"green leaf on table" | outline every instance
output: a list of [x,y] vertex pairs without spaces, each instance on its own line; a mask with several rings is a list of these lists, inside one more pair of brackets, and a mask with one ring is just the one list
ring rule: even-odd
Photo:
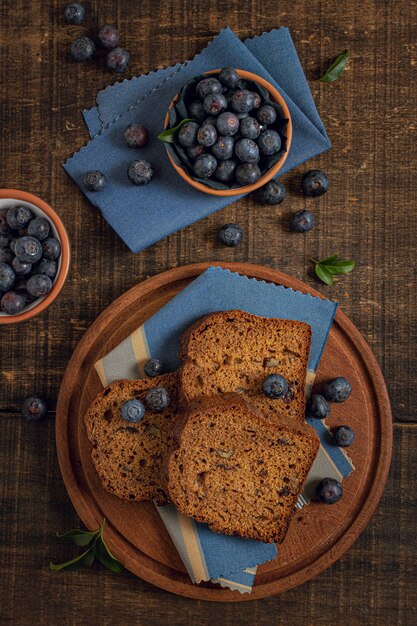
[[334,261],[330,263],[325,264],[326,268],[333,274],[345,274],[349,273],[354,269],[355,265],[354,261],[347,260],[345,261],[341,260],[339,261]]
[[350,51],[346,50],[339,55],[336,59],[330,66],[325,73],[318,81],[325,82],[333,82],[337,80],[342,74],[345,68],[350,56]]
[[92,541],[94,537],[96,537],[100,530],[94,532],[79,530],[81,529],[75,529],[69,531],[65,533],[56,533],[57,537],[71,540],[74,543],[79,546],[86,546]]
[[184,118],[177,126],[165,130],[158,135],[158,139],[164,142],[170,143],[174,143],[176,134],[185,123],[194,121],[196,121],[190,118]]
[[75,571],[86,567],[90,567],[94,561],[95,557],[93,547],[92,545],[88,550],[69,561],[63,563],[57,564],[50,562],[49,569],[53,571]]
[[312,259],[311,260],[315,265],[315,273],[321,281],[328,285],[332,285],[334,281],[333,278],[336,275],[346,274],[351,272],[355,266],[355,262],[351,260],[339,260],[339,253],[336,253],[331,256],[319,261]]
[[320,265],[318,262],[315,266],[315,272],[319,279],[323,282],[329,286],[333,284],[333,276],[328,269],[324,266]]

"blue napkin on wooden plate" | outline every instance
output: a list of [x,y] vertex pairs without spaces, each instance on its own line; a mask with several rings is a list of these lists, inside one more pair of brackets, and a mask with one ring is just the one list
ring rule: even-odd
[[[133,252],[138,252],[174,232],[207,216],[241,197],[216,197],[198,191],[182,180],[169,163],[163,143],[156,138],[163,128],[164,118],[171,100],[185,82],[202,72],[226,66],[232,66],[254,72],[267,80],[279,90],[287,103],[293,121],[293,142],[281,174],[330,148],[330,143],[316,108],[288,29],[281,28],[241,42],[231,30],[226,28],[208,44],[204,50],[189,61],[108,87],[97,96],[97,107],[83,113],[93,139],[65,162],[64,168],[92,204],[99,208],[105,218]],[[151,183],[143,187],[132,186],[127,176],[128,165],[139,156],[152,162],[155,173]],[[123,140],[123,130],[133,122],[145,124],[152,139],[140,151],[129,149]],[[84,174],[93,168],[106,175],[107,185],[101,192],[86,191],[83,181]]]

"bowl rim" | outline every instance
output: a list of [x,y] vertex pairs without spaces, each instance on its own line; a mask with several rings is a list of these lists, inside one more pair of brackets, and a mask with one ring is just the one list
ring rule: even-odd
[[[261,187],[271,180],[282,168],[289,154],[292,142],[293,129],[291,116],[287,105],[283,97],[280,93],[272,84],[262,77],[249,71],[236,68],[236,72],[243,78],[256,82],[266,89],[270,94],[273,100],[282,107],[285,117],[288,121],[286,128],[287,150],[279,160],[257,181],[251,185],[247,185],[234,189],[222,190],[214,189],[195,180],[187,173],[185,169],[176,164],[170,154],[166,145],[165,147],[168,158],[174,168],[183,180],[198,190],[211,195],[226,197],[245,195]],[[169,111],[178,100],[179,94],[177,93],[172,100],[167,111],[164,122],[164,130],[167,129],[169,122]],[[201,73],[204,75],[216,74],[220,72],[220,68]]]
[[28,192],[16,189],[8,188],[0,188],[0,199],[9,199],[13,201],[21,201],[31,203],[40,209],[53,223],[58,235],[61,246],[61,265],[58,273],[53,283],[52,289],[45,297],[41,299],[37,305],[16,315],[0,315],[0,325],[14,324],[22,322],[35,317],[49,307],[58,296],[64,285],[68,274],[70,261],[70,249],[69,238],[63,223],[58,215],[50,205],[40,198]]

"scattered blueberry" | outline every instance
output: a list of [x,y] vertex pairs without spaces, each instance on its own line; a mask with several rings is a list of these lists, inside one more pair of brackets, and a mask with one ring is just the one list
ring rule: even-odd
[[270,205],[274,205],[282,203],[285,197],[286,193],[286,189],[284,185],[280,181],[272,180],[254,192],[254,199],[258,202]]
[[41,259],[42,255],[42,244],[36,238],[29,236],[25,236],[18,239],[17,240],[14,247],[14,251],[16,256],[21,262],[28,263],[35,263]]
[[352,388],[350,384],[346,378],[342,377],[337,377],[327,382],[324,386],[323,391],[323,395],[327,400],[331,402],[335,402],[339,403],[345,401],[349,396],[351,394]]
[[243,137],[250,139],[256,139],[259,135],[261,131],[261,127],[258,121],[254,118],[248,116],[241,121],[239,130]]
[[180,129],[178,133],[178,140],[181,145],[185,147],[190,147],[194,145],[197,141],[197,134],[199,129],[199,125],[195,122],[186,122]]
[[55,260],[43,258],[40,262],[37,269],[37,273],[45,275],[52,279],[56,276],[57,270],[57,263]]
[[23,401],[21,409],[22,415],[29,421],[38,421],[47,416],[47,407],[46,403],[42,398],[35,396],[29,396]]
[[28,207],[24,206],[16,206],[9,209],[7,213],[7,222],[11,229],[16,230],[23,229],[29,222],[33,217],[32,213]]
[[244,163],[257,163],[259,160],[259,149],[256,143],[250,139],[245,138],[238,140],[235,146],[235,152],[240,161]]
[[147,392],[145,399],[147,406],[153,411],[159,412],[162,411],[168,407],[170,403],[170,397],[168,391],[163,387],[155,387]]
[[42,241],[47,238],[50,232],[50,225],[49,221],[45,218],[41,217],[36,217],[30,221],[28,227],[28,236],[34,237],[40,241]]
[[196,91],[198,96],[203,100],[208,95],[220,94],[222,91],[222,85],[219,80],[213,77],[209,77],[211,78],[206,78],[201,80],[197,85]]
[[233,180],[236,167],[236,162],[230,159],[220,161],[214,173],[214,177],[220,181],[225,183],[230,182]]
[[267,125],[272,124],[275,122],[277,116],[276,111],[271,105],[265,105],[260,107],[257,113],[257,117],[260,122]]
[[328,190],[329,186],[329,182],[328,178],[325,173],[320,170],[308,170],[303,176],[301,182],[301,188],[304,195],[314,197],[321,196]]
[[74,40],[71,46],[71,54],[75,61],[84,61],[92,59],[95,53],[95,45],[93,41],[88,37],[84,36]]
[[157,359],[151,358],[145,363],[144,367],[144,371],[145,375],[152,378],[161,374],[162,372],[163,366],[161,361]]
[[316,489],[317,497],[325,504],[333,504],[339,501],[343,494],[343,489],[341,483],[335,479],[331,478],[325,478],[321,480]]
[[245,163],[238,166],[236,170],[236,181],[242,185],[247,185],[255,183],[261,176],[261,171],[256,163]]
[[235,143],[233,138],[229,136],[220,136],[217,141],[212,147],[212,151],[215,157],[222,160],[230,159],[233,156]]
[[199,144],[197,144],[186,148],[186,152],[189,157],[193,160],[195,159],[206,152],[206,148]]
[[97,170],[91,170],[86,173],[84,177],[84,184],[88,191],[95,192],[101,191],[105,187],[106,183],[105,175],[101,172]]
[[42,274],[35,274],[28,279],[26,286],[28,293],[36,298],[46,296],[51,290],[52,286],[52,282],[50,278],[46,275]]
[[216,142],[217,138],[217,131],[215,127],[209,124],[202,126],[198,129],[197,138],[197,142],[201,145],[205,147],[210,147]]
[[64,12],[65,18],[68,23],[77,24],[83,23],[85,12],[83,5],[77,3],[73,3],[67,5]]
[[309,418],[321,419],[325,419],[328,415],[330,411],[330,407],[328,401],[322,395],[318,394],[312,394],[309,398],[307,404],[307,408],[306,413]]
[[216,127],[219,133],[224,136],[233,136],[238,132],[239,128],[239,121],[238,117],[233,112],[225,111],[218,116],[216,123]]
[[240,79],[239,75],[234,68],[230,67],[225,67],[220,71],[219,76],[219,81],[225,86],[230,89],[236,88]]
[[272,399],[276,399],[283,398],[288,391],[289,387],[287,380],[282,376],[278,374],[272,374],[266,378],[263,382],[263,388],[264,394],[268,397]]
[[0,263],[0,291],[6,292],[12,287],[15,281],[15,273],[10,265],[6,263]]
[[130,60],[130,55],[125,49],[119,48],[115,48],[108,53],[106,61],[108,69],[109,69],[118,73],[124,73],[128,67]]
[[282,142],[279,133],[271,129],[267,129],[260,134],[257,140],[257,145],[258,143],[260,154],[267,156],[271,156],[279,152]]
[[188,107],[188,112],[191,118],[195,119],[196,121],[201,123],[205,120],[206,116],[206,114],[204,110],[203,104],[201,100],[194,100],[196,101],[191,102],[189,106]]
[[354,440],[354,431],[349,426],[343,425],[336,428],[333,432],[333,440],[336,445],[340,447],[347,447],[353,444]]
[[109,48],[116,48],[119,42],[119,33],[117,29],[112,25],[106,24],[99,29],[98,34],[98,38],[100,42],[104,47]]
[[140,124],[133,123],[126,128],[123,134],[126,144],[131,148],[138,148],[144,146],[148,141],[149,136],[146,127]]
[[61,246],[59,240],[53,237],[48,237],[42,244],[42,249],[43,255],[46,259],[55,260],[60,256],[61,252]]
[[145,413],[145,408],[144,403],[137,399],[130,399],[123,404],[121,410],[121,417],[125,420],[132,423],[136,423],[140,421],[144,417]]
[[153,168],[151,164],[147,161],[143,159],[139,159],[141,160],[136,160],[131,163],[128,169],[128,175],[129,179],[133,184],[141,186],[148,184],[151,180],[153,176]]
[[1,311],[9,315],[15,315],[21,312],[24,308],[26,304],[24,297],[20,294],[13,291],[7,291],[2,297],[0,303]]
[[196,158],[193,164],[193,171],[197,177],[202,178],[210,178],[214,173],[217,167],[217,160],[213,155],[209,154],[204,154]]
[[311,231],[315,224],[315,220],[314,215],[309,211],[305,210],[301,210],[296,212],[292,215],[291,222],[291,230],[295,232],[301,233],[305,233]]
[[12,263],[12,267],[16,275],[27,275],[32,271],[33,265],[30,263],[21,262],[17,257],[14,257]]
[[231,108],[237,113],[247,113],[254,108],[254,93],[245,89],[240,89],[234,93],[231,99]]
[[236,224],[225,224],[220,228],[219,235],[220,241],[224,244],[230,247],[234,247],[238,245],[242,238],[242,230],[240,226]]
[[218,115],[227,108],[227,101],[224,95],[220,93],[210,94],[204,98],[203,105],[205,112],[209,115],[217,116]]

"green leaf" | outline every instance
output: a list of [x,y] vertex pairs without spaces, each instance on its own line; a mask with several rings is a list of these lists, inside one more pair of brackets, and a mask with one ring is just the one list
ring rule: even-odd
[[166,130],[162,132],[158,135],[158,139],[159,139],[164,142],[173,143],[175,142],[175,136],[176,134],[185,123],[195,121],[190,118],[184,118],[178,125],[173,128],[166,129]]
[[315,268],[315,272],[318,277],[321,281],[329,286],[333,284],[333,277],[329,270],[324,266],[323,267],[320,263],[316,263]]
[[84,531],[79,529],[75,529],[64,533],[56,533],[57,537],[71,540],[74,543],[79,546],[87,546],[97,535],[100,531],[100,529],[94,532]]
[[111,553],[105,541],[101,538],[95,543],[94,548],[94,556],[108,569],[114,573],[120,573],[123,569],[120,563]]
[[350,51],[346,50],[336,58],[336,59],[330,66],[323,76],[318,81],[325,82],[333,82],[337,80],[342,74],[348,61],[350,56]]
[[[345,260],[346,261],[340,260],[342,261],[335,261],[328,264],[324,264],[327,269],[333,274],[345,274],[349,273],[354,269],[355,265],[355,261]],[[323,265],[323,262],[320,263]]]
[[49,569],[53,571],[75,571],[81,569],[85,567],[90,567],[94,561],[95,556],[94,553],[94,545],[85,552],[71,560],[64,563],[59,564],[55,564],[50,561]]

